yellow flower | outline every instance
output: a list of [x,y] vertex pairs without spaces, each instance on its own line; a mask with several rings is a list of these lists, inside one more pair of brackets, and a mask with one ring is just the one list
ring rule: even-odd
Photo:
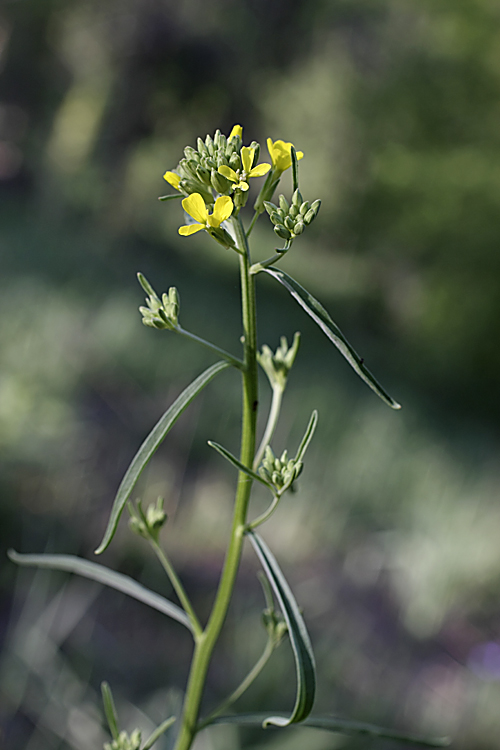
[[[268,150],[272,161],[273,169],[277,172],[281,173],[287,169],[292,165],[291,152],[292,143],[286,143],[282,140],[278,140],[273,143],[272,139],[268,137],[267,142]],[[302,159],[304,154],[300,151],[296,151],[297,160]]]
[[231,167],[224,165],[219,167],[218,172],[231,182],[235,183],[232,190],[239,189],[243,191],[248,191],[249,187],[247,180],[252,177],[259,177],[264,175],[271,169],[271,165],[265,163],[252,167],[255,154],[255,149],[250,147],[243,147],[240,154],[242,166],[242,170],[234,171]]
[[179,190],[180,176],[176,173],[172,171],[167,171],[163,176],[164,179],[177,190]]
[[242,138],[243,129],[241,125],[234,125],[229,136],[229,140],[233,137],[238,137]]
[[220,224],[231,216],[234,205],[232,199],[228,196],[221,196],[215,201],[213,213],[210,216],[202,196],[198,193],[194,193],[182,200],[183,209],[198,223],[181,226],[178,231],[181,236],[188,236],[203,229],[218,228]]

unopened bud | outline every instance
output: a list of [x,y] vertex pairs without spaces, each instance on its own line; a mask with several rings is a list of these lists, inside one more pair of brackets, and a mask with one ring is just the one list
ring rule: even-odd
[[282,195],[279,196],[279,201],[280,207],[287,215],[290,207],[286,199],[283,195]]
[[303,198],[301,194],[299,189],[297,188],[294,193],[292,199],[292,204],[295,206],[300,207],[303,202]]
[[229,190],[231,183],[222,175],[213,169],[212,169],[210,181],[212,186],[219,194],[225,194]]
[[284,225],[280,224],[279,224],[274,227],[274,232],[281,238],[287,240],[291,238],[291,233]]

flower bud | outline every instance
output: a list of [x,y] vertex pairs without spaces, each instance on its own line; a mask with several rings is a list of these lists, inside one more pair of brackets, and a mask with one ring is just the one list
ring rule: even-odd
[[280,208],[285,212],[283,213],[288,214],[289,208],[290,208],[286,198],[282,195],[279,196],[279,200]]
[[227,193],[229,190],[231,185],[230,181],[213,169],[212,168],[211,177],[211,185],[218,193],[223,194]]
[[280,224],[279,224],[274,227],[274,232],[281,238],[287,240],[291,239],[291,233],[284,225]]
[[306,214],[309,208],[309,201],[305,201],[301,204],[300,209],[300,213],[303,217]]
[[190,146],[186,146],[184,149],[184,152],[186,159],[190,160],[194,159],[195,161],[199,158],[199,154],[198,153],[195,149]]
[[252,141],[251,145],[250,143],[250,148],[254,149],[254,164],[257,164],[259,159],[260,151],[260,145],[257,141]]
[[294,235],[298,236],[299,235],[304,231],[304,222],[299,220],[295,225],[294,224],[293,231]]
[[205,145],[203,141],[199,136],[197,139],[197,145],[198,151],[200,155],[206,155],[208,154],[208,150]]
[[209,155],[213,156],[215,152],[213,141],[211,137],[207,134],[205,141],[205,144]]
[[303,202],[303,198],[301,194],[299,189],[297,188],[294,193],[292,197],[292,205],[296,206],[299,208]]
[[239,155],[237,153],[233,153],[230,158],[229,161],[229,166],[235,171],[241,168],[241,163]]
[[289,216],[288,215],[285,219],[284,223],[286,227],[290,230],[293,230],[295,222],[294,223],[294,219]]
[[205,183],[206,185],[210,186],[210,180],[211,176],[209,170],[202,166],[198,166],[196,169],[196,173],[201,182]]

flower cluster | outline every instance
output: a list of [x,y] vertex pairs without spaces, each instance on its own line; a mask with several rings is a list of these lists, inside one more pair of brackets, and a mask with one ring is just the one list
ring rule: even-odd
[[141,306],[139,309],[142,315],[143,324],[160,330],[167,329],[175,329],[178,324],[178,317],[180,305],[180,301],[177,289],[174,286],[169,288],[168,293],[163,293],[161,301],[155,291],[144,276],[139,273],[138,278],[141,285],[148,295],[146,299],[148,307]]
[[282,454],[280,458],[275,457],[271,447],[267,445],[263,460],[259,469],[259,473],[263,479],[272,484],[277,492],[281,494],[290,487],[300,474],[303,468],[302,462],[295,459],[288,459],[288,454],[286,449]]
[[263,345],[261,353],[257,353],[257,361],[264,370],[270,382],[272,388],[285,389],[288,374],[295,360],[300,343],[300,333],[296,332],[294,338],[292,346],[289,349],[287,340],[285,336],[281,337],[279,346],[274,354],[268,345]]
[[[237,216],[239,211],[246,203],[250,178],[267,176],[254,205],[256,215],[260,214],[276,188],[283,172],[292,166],[292,154],[293,144],[269,138],[267,142],[271,163],[259,163],[260,145],[254,141],[248,146],[242,146],[243,128],[236,124],[228,137],[217,130],[213,137],[207,135],[204,141],[198,137],[196,149],[188,145],[184,150],[184,156],[175,169],[166,171],[163,178],[174,188],[186,197],[182,200],[183,210],[195,221],[179,227],[179,235],[188,236],[204,229],[222,245],[236,249],[233,238],[222,225],[232,216]],[[306,218],[305,214],[299,215],[299,206],[292,226],[288,227],[291,214],[282,215],[274,230],[284,239],[291,239],[302,231]],[[149,325],[156,325],[156,321],[149,316],[143,321]],[[297,161],[304,157],[301,151],[295,153]],[[156,308],[153,313],[163,316]],[[214,198],[214,191],[219,196]],[[208,213],[212,205],[213,211]]]
[[281,238],[287,240],[292,240],[303,232],[305,227],[313,221],[319,211],[321,203],[319,199],[315,201],[310,205],[308,201],[304,201],[298,188],[293,194],[291,206],[283,195],[279,195],[279,207],[269,201],[265,201],[264,205],[274,226],[275,233]]
[[139,750],[141,743],[141,735],[140,731],[135,729],[130,736],[125,731],[121,731],[117,739],[113,739],[111,743],[104,743],[104,750]]

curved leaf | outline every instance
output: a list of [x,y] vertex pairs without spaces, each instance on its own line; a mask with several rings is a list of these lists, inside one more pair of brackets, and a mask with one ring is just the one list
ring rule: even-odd
[[387,404],[394,409],[402,408],[382,387],[364,364],[364,361],[355,351],[320,302],[316,299],[294,279],[280,269],[271,266],[259,269],[274,278],[287,289],[290,294],[316,323],[330,340],[338,349],[354,370],[375,393]]
[[208,440],[208,445],[214,449],[240,471],[246,474],[252,479],[258,481],[269,489],[273,489],[271,485],[249,467],[247,467],[225,448],[218,443]]
[[88,561],[72,555],[20,554],[10,549],[7,554],[11,560],[20,565],[41,567],[73,573],[110,587],[146,604],[152,608],[178,621],[192,631],[191,624],[187,615],[181,608],[158,594],[149,590],[130,577],[112,570],[100,564]]
[[95,550],[95,554],[100,554],[107,548],[113,537],[117,527],[119,519],[124,508],[141,473],[169,431],[183,412],[206,385],[220,372],[229,367],[230,363],[222,361],[213,365],[205,371],[186,388],[164,414],[144,441],[131,463],[120,485],[114,501],[107,527],[102,541],[99,547]]
[[[356,735],[361,734],[383,738],[392,739],[409,744],[431,747],[447,747],[450,743],[450,739],[446,737],[428,737],[410,734],[361,722],[345,720],[327,717],[308,717],[299,725],[349,735]],[[258,714],[245,714],[214,717],[209,724],[234,724],[258,727],[265,721],[266,714],[256,713]]]
[[297,691],[295,704],[292,714],[288,717],[276,715],[263,717],[262,726],[272,725],[284,727],[294,723],[303,721],[309,714],[314,702],[316,681],[314,655],[307,630],[296,601],[283,575],[275,558],[261,537],[253,531],[248,531],[248,535],[261,563],[274,592],[287,625],[295,661],[297,678]]

